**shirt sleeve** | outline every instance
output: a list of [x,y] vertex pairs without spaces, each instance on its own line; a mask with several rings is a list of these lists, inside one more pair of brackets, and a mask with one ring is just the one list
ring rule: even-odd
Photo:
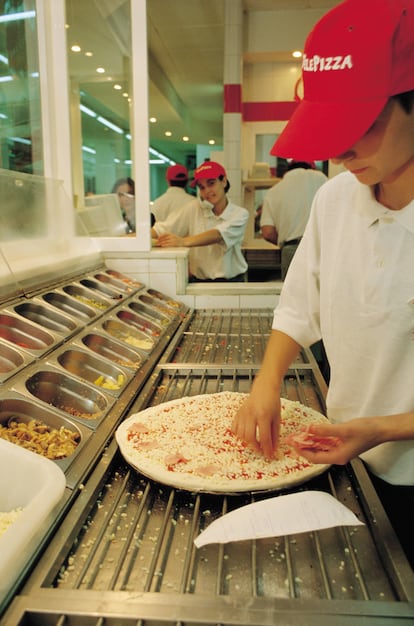
[[270,196],[269,191],[265,196],[263,201],[261,217],[260,218],[260,226],[275,226],[272,214],[271,207]]
[[231,210],[226,213],[221,221],[216,226],[222,237],[225,245],[227,249],[242,243],[244,236],[249,215],[246,209],[232,205]]
[[298,343],[304,347],[308,347],[321,338],[320,319],[320,237],[317,206],[314,206],[303,237],[294,256],[285,279],[279,302],[274,312],[272,328],[283,332],[294,339]]
[[155,223],[153,227],[159,236],[166,233],[173,233],[178,236],[183,237],[187,236],[189,233],[189,226],[191,222],[191,216],[194,211],[194,204],[195,200],[191,200],[189,202],[171,212],[165,221]]

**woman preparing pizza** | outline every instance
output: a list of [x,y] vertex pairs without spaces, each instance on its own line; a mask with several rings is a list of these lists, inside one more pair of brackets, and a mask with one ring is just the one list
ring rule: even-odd
[[359,455],[364,462],[410,562],[414,567],[414,388],[412,381],[414,366],[414,78],[414,0],[345,0],[322,18],[307,38],[303,64],[304,97],[271,152],[279,156],[312,160],[330,159],[348,170],[331,179],[317,192],[306,231],[286,277],[260,373],[256,377],[249,396],[234,418],[233,431],[241,439],[271,458],[277,449],[280,418],[280,384],[287,369],[301,347],[323,339],[331,369],[327,408],[331,424],[313,425],[289,440],[301,455],[316,463],[344,463]]

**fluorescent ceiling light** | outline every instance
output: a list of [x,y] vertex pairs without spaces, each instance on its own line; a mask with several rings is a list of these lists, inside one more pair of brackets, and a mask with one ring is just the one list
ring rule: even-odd
[[86,114],[93,118],[95,118],[97,117],[97,113],[92,110],[84,105],[82,104],[80,104],[80,110]]
[[[120,134],[124,134],[124,131],[119,127],[112,123],[104,117],[98,115],[96,112],[82,104],[80,104],[80,110],[91,117],[94,118],[102,124]],[[150,164],[163,164],[174,165],[177,163],[168,157],[155,149],[149,146],[149,154],[156,158],[149,159]],[[82,146],[82,148],[84,151],[96,154],[95,150]],[[126,132],[125,137],[129,140],[131,140],[131,134]],[[126,164],[132,164],[132,160],[128,160],[123,162]]]
[[18,137],[9,137],[9,140],[12,141],[19,143],[21,143],[27,145],[31,145],[32,143],[32,141],[24,138]]
[[0,16],[0,23],[2,23],[21,20],[35,17],[37,13],[33,10],[34,11],[27,11],[16,13],[5,14]]
[[152,156],[157,157],[157,159],[154,159],[149,162],[152,163],[160,163],[172,165],[175,165],[176,163],[170,159],[165,155],[155,149],[151,147],[149,147],[149,151]]
[[96,150],[87,146],[82,146],[82,150],[91,154],[96,154]]
[[101,116],[97,116],[97,121],[104,125],[112,130],[113,130],[119,134],[124,134],[124,131],[119,127],[112,123],[108,120]]

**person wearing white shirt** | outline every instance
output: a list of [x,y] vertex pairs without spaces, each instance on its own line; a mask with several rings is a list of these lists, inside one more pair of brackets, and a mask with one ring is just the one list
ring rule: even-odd
[[279,156],[315,160],[329,159],[348,170],[327,182],[316,194],[307,227],[288,272],[275,313],[272,330],[260,372],[253,382],[251,393],[233,421],[234,433],[269,458],[275,453],[279,437],[281,379],[301,348],[323,338],[331,370],[326,412],[332,423],[312,426],[307,435],[316,445],[305,448],[296,442],[296,451],[314,463],[343,464],[360,455],[413,568],[414,562],[414,388],[412,383],[414,360],[414,0],[345,0],[325,15],[314,28],[306,41],[303,65],[304,97],[271,151]]
[[316,169],[313,163],[292,160],[289,164],[286,172],[281,181],[270,188],[264,197],[260,222],[261,231],[264,239],[281,247],[281,277],[284,281],[289,266],[305,229],[309,217],[311,205],[316,192],[328,179],[323,172]]
[[162,222],[166,220],[170,213],[176,209],[181,207],[193,198],[192,194],[187,193],[186,188],[188,184],[189,176],[187,168],[180,164],[176,164],[169,167],[166,172],[166,178],[168,185],[168,189],[151,204],[151,211],[156,221]]
[[218,162],[206,161],[195,170],[192,186],[197,186],[200,197],[193,199],[182,207],[176,210],[163,222],[155,222],[150,233],[160,247],[189,247],[189,272],[191,281],[245,282],[247,263],[241,250],[243,240],[248,219],[248,210],[232,203],[226,196],[230,186],[225,170]]

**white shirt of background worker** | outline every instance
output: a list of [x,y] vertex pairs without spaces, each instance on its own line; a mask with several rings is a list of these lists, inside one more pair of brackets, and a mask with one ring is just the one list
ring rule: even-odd
[[284,243],[302,237],[309,217],[311,205],[316,192],[328,179],[321,171],[314,169],[314,164],[310,163],[292,160],[289,164],[286,172],[281,181],[273,186],[264,196],[260,225],[263,237],[267,240],[282,247]]
[[241,248],[248,219],[248,211],[230,202],[226,195],[230,185],[224,168],[218,162],[208,161],[198,167],[194,173],[194,180],[191,186],[197,186],[200,198],[194,198],[182,207],[175,210],[164,222],[156,222],[151,230],[151,235],[161,247],[190,247],[189,266],[190,280],[244,281],[247,267]]
[[189,177],[187,168],[179,164],[168,167],[166,174],[166,179],[169,186],[166,192],[157,198],[151,205],[151,211],[156,221],[164,221],[172,211],[182,206],[194,197],[185,191],[188,183]]

